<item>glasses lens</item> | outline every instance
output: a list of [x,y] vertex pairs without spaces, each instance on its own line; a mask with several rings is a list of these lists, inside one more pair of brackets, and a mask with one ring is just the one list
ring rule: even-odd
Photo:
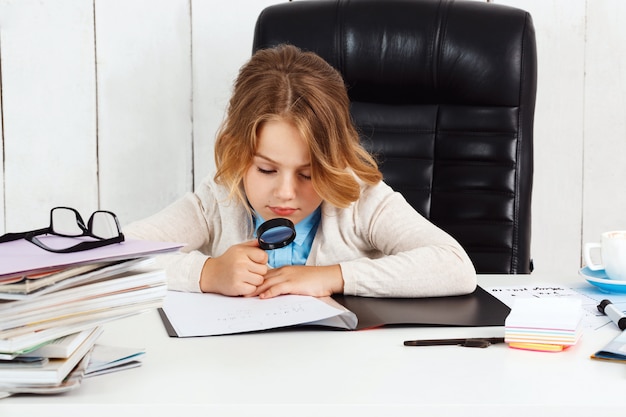
[[116,218],[112,213],[103,211],[96,211],[92,216],[90,225],[91,229],[91,234],[96,237],[103,239],[107,239],[114,238],[119,236],[120,232]]
[[54,208],[51,213],[51,228],[54,233],[65,236],[80,236],[83,234],[82,221],[78,213],[71,209],[67,208]]

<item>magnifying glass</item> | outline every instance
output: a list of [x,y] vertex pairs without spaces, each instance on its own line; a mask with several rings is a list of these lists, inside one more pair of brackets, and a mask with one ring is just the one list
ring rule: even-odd
[[259,245],[261,249],[268,250],[276,249],[284,247],[290,244],[295,239],[296,233],[294,224],[289,219],[283,218],[275,218],[265,222],[259,226],[257,233]]

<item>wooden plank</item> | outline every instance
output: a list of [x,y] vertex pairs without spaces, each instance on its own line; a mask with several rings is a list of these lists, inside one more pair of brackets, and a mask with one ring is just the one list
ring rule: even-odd
[[190,4],[188,0],[108,0],[96,2],[96,35],[98,110],[98,130],[101,207],[116,212],[123,224],[156,212],[192,188],[191,51]]
[[566,3],[561,0],[498,0],[493,3],[512,5],[530,12],[535,26],[538,54],[538,83],[534,135],[534,178],[532,216],[532,253],[536,271],[547,272],[560,272],[567,268],[575,273],[580,263],[581,246],[580,235],[582,221],[581,202],[582,196],[583,104],[585,25],[585,0],[571,0]]
[[269,5],[284,2],[275,0],[242,0],[232,1],[227,5],[221,2],[198,0],[192,0],[194,96],[193,100],[195,183],[199,183],[206,175],[214,173],[213,146],[216,132],[223,118],[232,90],[232,86],[240,67],[250,58],[255,24],[258,16],[263,9]]
[[45,226],[49,220],[49,208],[58,205],[70,205],[86,213],[97,208],[97,166],[96,162],[93,30],[93,1],[60,0],[53,2],[43,2],[35,0],[23,0],[18,2],[2,2],[0,11],[2,15],[2,81],[4,148],[5,164],[4,168],[6,227],[8,231],[19,230]]
[[[2,99],[2,20],[0,20],[0,235],[5,233],[5,216],[4,193],[4,145],[3,122]],[[0,3],[0,15],[2,15],[2,6]]]
[[626,2],[618,0],[595,0],[587,5],[587,29],[585,102],[584,123],[585,146],[584,151],[584,197],[582,201],[584,217],[582,232],[583,242],[599,242],[601,233],[609,230],[626,229],[626,196],[624,185],[626,181],[626,165],[623,160],[626,153],[626,81],[623,70],[626,65],[626,32],[623,23],[626,18]]

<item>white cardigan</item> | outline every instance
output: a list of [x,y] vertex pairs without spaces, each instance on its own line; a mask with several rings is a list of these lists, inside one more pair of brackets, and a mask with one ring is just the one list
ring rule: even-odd
[[[476,288],[476,274],[472,263],[457,241],[416,212],[399,193],[395,192],[383,182],[373,186],[363,185],[360,199],[343,210],[326,203],[322,203],[322,217],[306,265],[340,265],[344,282],[344,294],[380,297],[424,297],[467,294]],[[221,255],[232,245],[251,239],[253,233],[251,219],[242,205],[228,198],[226,189],[214,183],[211,177],[207,177],[194,193],[189,193],[157,214],[124,227],[124,234],[129,238],[186,243],[180,254],[160,255],[157,264],[167,270],[169,288],[173,290],[200,292],[199,280],[202,268],[207,258]]]

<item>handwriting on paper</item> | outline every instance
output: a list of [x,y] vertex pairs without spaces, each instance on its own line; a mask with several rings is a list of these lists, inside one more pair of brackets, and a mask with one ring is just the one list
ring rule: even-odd
[[215,294],[185,293],[172,291],[168,291],[163,308],[170,322],[180,337],[193,336],[205,336],[262,330],[273,328],[284,327],[314,322],[343,314],[343,310],[335,308],[315,297],[292,295],[285,295],[269,299],[260,299],[256,297],[231,297]]
[[487,288],[483,288],[508,306],[512,307],[516,299],[523,298],[571,297],[582,300],[581,301],[584,312],[585,327],[590,328],[599,328],[611,322],[598,311],[596,307],[601,298],[607,296],[598,293],[594,288],[580,287],[575,286],[571,287],[550,283],[526,286],[522,285],[518,286],[500,286]]

